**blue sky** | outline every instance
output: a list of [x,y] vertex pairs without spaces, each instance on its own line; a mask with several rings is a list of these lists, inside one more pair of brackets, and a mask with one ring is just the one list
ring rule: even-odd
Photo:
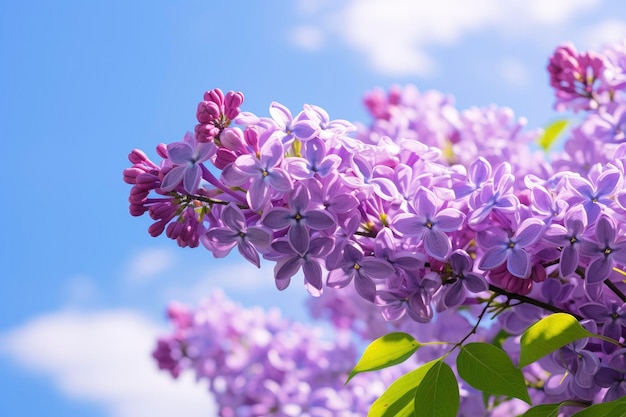
[[585,50],[626,36],[626,3],[604,0],[440,1],[390,0],[231,2],[193,1],[0,1],[0,140],[5,154],[0,169],[0,191],[3,196],[2,302],[0,310],[0,416],[211,416],[211,398],[189,377],[175,383],[157,370],[148,356],[156,334],[168,331],[162,312],[170,298],[193,303],[215,288],[223,288],[229,296],[247,305],[279,305],[287,317],[303,318],[306,292],[296,279],[285,293],[274,290],[270,265],[258,271],[234,257],[215,261],[205,250],[182,250],[166,238],[152,239],[146,232],[150,220],[127,215],[128,186],[120,180],[129,150],[138,147],[153,155],[156,143],[177,141],[194,126],[195,108],[204,91],[217,87],[245,92],[244,109],[265,116],[270,102],[279,101],[297,113],[305,102],[322,106],[335,118],[367,121],[360,100],[366,90],[411,82],[421,90],[436,89],[454,95],[459,109],[495,103],[513,108],[518,116],[527,116],[531,128],[544,126],[556,117],[545,70],[548,57],[557,44],[569,39]]

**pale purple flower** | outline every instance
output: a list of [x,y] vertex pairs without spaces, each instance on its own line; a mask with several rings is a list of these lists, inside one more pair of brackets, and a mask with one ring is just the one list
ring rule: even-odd
[[601,215],[596,223],[595,234],[596,240],[594,241],[587,239],[582,242],[581,249],[583,254],[590,257],[591,259],[585,273],[586,283],[591,285],[601,282],[610,277],[613,267],[617,264],[626,265],[626,237],[622,235],[612,219],[606,215]]
[[448,261],[452,270],[451,274],[444,287],[445,292],[442,298],[443,303],[446,308],[451,308],[462,304],[465,300],[467,290],[473,293],[477,293],[488,290],[488,284],[483,275],[476,273],[472,271],[473,261],[465,251],[460,249],[453,252],[450,256]]
[[376,287],[373,279],[378,279],[389,278],[395,273],[395,269],[386,261],[370,256],[364,256],[363,252],[352,245],[345,245],[343,253],[343,262],[340,267],[329,272],[327,280],[327,286],[334,288],[342,288],[346,286],[354,279],[354,284],[356,289],[360,296],[369,301],[374,302],[376,294]]
[[320,138],[312,138],[302,144],[303,157],[293,157],[286,159],[284,169],[288,171],[293,178],[300,180],[311,178],[317,175],[320,177],[325,177],[335,170],[340,165],[341,159],[336,155],[328,155],[325,143]]
[[452,247],[450,239],[445,232],[452,232],[458,230],[463,224],[465,217],[463,213],[454,208],[441,208],[443,202],[436,197],[434,193],[427,189],[421,188],[416,194],[413,203],[413,213],[402,213],[395,217],[392,224],[393,228],[405,236],[411,237],[415,237],[424,242],[424,247],[428,255],[439,260],[445,260],[450,254]]
[[376,303],[382,307],[382,314],[385,319],[389,321],[399,320],[406,315],[418,323],[427,323],[431,321],[433,317],[432,299],[437,290],[441,287],[441,280],[433,274],[421,277],[416,273],[406,270],[403,274],[403,282],[400,287],[388,290],[383,290],[377,291],[376,299]]
[[270,114],[272,117],[276,126],[281,133],[278,137],[283,143],[287,143],[291,141],[295,138],[305,141],[315,137],[319,129],[319,127],[313,122],[302,117],[297,117],[294,119],[289,109],[280,103],[272,102],[269,109]]
[[231,203],[222,210],[221,217],[224,227],[215,227],[210,229],[206,234],[207,239],[213,243],[214,247],[224,252],[228,253],[236,245],[240,254],[246,259],[258,267],[260,267],[260,259],[256,247],[264,248],[270,245],[272,237],[270,231],[261,226],[252,226],[248,227],[243,212],[236,205]]
[[472,194],[469,203],[470,211],[467,221],[470,226],[474,228],[479,228],[481,223],[495,210],[505,213],[513,213],[519,208],[519,200],[513,193],[513,189],[515,178],[510,172],[510,165],[506,163],[502,163],[497,169],[492,182],[486,182],[479,192]]
[[[611,300],[604,303],[587,303],[578,307],[583,316],[592,320],[599,325],[602,325],[602,334],[607,337],[619,342],[622,336],[623,329],[626,325],[626,304]],[[603,348],[605,352],[611,352],[616,349],[616,345],[607,341],[602,341]]]
[[479,157],[468,167],[467,178],[467,182],[457,183],[453,185],[453,189],[457,198],[461,198],[480,190],[485,183],[490,179],[492,168],[488,161],[484,157]]
[[258,157],[250,154],[241,155],[231,164],[226,167],[222,172],[222,176],[226,184],[234,186],[240,186],[251,180],[246,198],[250,208],[254,211],[261,211],[273,196],[273,190],[280,192],[286,192],[292,189],[292,181],[288,173],[279,167],[282,160],[284,151],[282,143],[279,139],[270,137],[262,146]]
[[623,175],[617,168],[609,168],[600,173],[592,170],[593,176],[589,179],[577,176],[571,176],[567,177],[568,189],[572,195],[567,201],[572,205],[582,203],[587,213],[589,224],[594,223],[604,208],[612,206],[614,194],[620,189],[623,182]]
[[486,249],[479,263],[479,268],[485,270],[491,270],[496,268],[506,262],[507,270],[516,277],[525,279],[529,277],[532,266],[530,258],[530,254],[526,248],[530,248],[542,236],[545,225],[541,220],[534,218],[528,218],[522,222],[513,236],[509,236],[507,232],[498,228],[491,228],[481,232],[478,235],[480,246]]
[[564,226],[555,223],[549,226],[544,235],[545,240],[556,245],[561,248],[559,263],[559,270],[562,277],[567,277],[574,273],[579,264],[579,256],[582,240],[582,236],[587,226],[587,215],[582,205],[577,205],[567,211],[564,217]]
[[588,343],[589,338],[584,338],[573,342],[560,349],[551,355],[551,358],[555,364],[560,369],[553,373],[546,381],[545,388],[547,394],[554,395],[564,394],[568,396],[574,396],[581,399],[592,399],[594,395],[599,389],[594,380],[594,376],[600,369],[600,359],[597,353],[590,350],[585,349]]
[[215,148],[213,144],[209,143],[201,143],[197,142],[192,134],[188,132],[181,142],[176,142],[168,145],[167,150],[168,158],[175,165],[164,177],[160,187],[164,191],[173,191],[182,181],[185,191],[190,194],[194,194],[198,190],[202,177],[201,163],[209,159]]
[[376,168],[378,167],[372,165],[368,159],[357,153],[352,156],[351,161],[351,173],[354,175],[347,175],[342,177],[344,183],[353,188],[361,189],[365,190],[368,194],[374,193],[381,198],[388,201],[396,199],[398,195],[397,188],[391,179],[377,175]]
[[595,375],[594,380],[600,387],[608,388],[603,398],[603,402],[610,402],[622,398],[626,396],[626,349],[622,348],[613,352],[600,369]]
[[618,143],[626,141],[626,105],[622,103],[611,102],[604,106],[599,107],[596,113],[590,113],[586,120],[580,126],[580,130],[585,134],[595,140],[599,140],[608,143]]
[[323,257],[332,249],[333,241],[330,237],[316,236],[311,239],[307,246],[307,250],[302,254],[295,251],[290,243],[285,240],[280,239],[273,242],[271,246],[273,250],[277,253],[279,257],[274,269],[274,273],[276,286],[279,290],[284,290],[289,284],[292,277],[302,268],[304,274],[305,286],[310,294],[314,296],[321,296],[323,283],[321,263],[323,263]]
[[309,229],[318,230],[322,230],[332,227],[335,223],[334,218],[327,211],[320,209],[313,209],[309,208],[310,195],[308,189],[301,183],[297,183],[294,190],[290,194],[288,200],[289,208],[285,207],[273,207],[266,211],[261,221],[266,226],[274,230],[281,230],[289,227],[287,234],[289,243],[296,252],[303,255],[309,250]]

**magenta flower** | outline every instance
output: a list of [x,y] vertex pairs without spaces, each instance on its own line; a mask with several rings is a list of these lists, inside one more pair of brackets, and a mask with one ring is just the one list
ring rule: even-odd
[[214,149],[213,144],[197,142],[192,134],[188,132],[184,137],[182,142],[176,142],[167,146],[168,159],[175,165],[164,177],[161,185],[161,189],[166,192],[174,190],[182,181],[185,191],[190,194],[194,194],[198,189],[202,176],[202,172],[201,163],[209,159]]
[[463,223],[465,215],[457,209],[451,208],[440,209],[442,202],[437,198],[433,192],[425,188],[420,188],[416,194],[413,203],[413,209],[414,213],[407,213],[399,214],[393,221],[393,227],[404,236],[415,237],[424,242],[424,247],[428,255],[436,259],[443,261],[449,256],[452,248],[450,239],[445,232],[451,232],[459,229]]
[[269,246],[272,238],[271,232],[260,226],[252,226],[248,227],[243,212],[235,205],[231,203],[222,210],[221,217],[224,227],[215,227],[209,230],[206,234],[207,238],[219,252],[224,256],[228,254],[232,248],[236,245],[240,254],[246,259],[258,267],[260,267],[260,259],[256,247],[263,248]]
[[491,270],[496,268],[506,262],[507,270],[513,275],[519,278],[527,279],[530,275],[532,265],[530,259],[530,253],[526,250],[537,241],[542,236],[545,225],[541,220],[534,218],[528,218],[522,222],[515,234],[509,237],[506,231],[499,228],[491,228],[477,234],[479,245],[487,249],[479,262],[479,268],[485,270]]
[[271,198],[273,190],[281,192],[286,192],[292,189],[293,185],[288,173],[279,167],[282,160],[284,151],[283,146],[279,139],[270,137],[260,149],[259,157],[249,154],[241,155],[231,164],[225,167],[221,175],[226,183],[235,186],[240,186],[251,180],[246,198],[248,203],[252,211],[261,211]]

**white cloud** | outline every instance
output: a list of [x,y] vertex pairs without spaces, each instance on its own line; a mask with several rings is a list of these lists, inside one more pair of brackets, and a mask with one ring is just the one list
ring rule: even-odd
[[120,310],[86,314],[73,311],[64,311],[38,317],[18,328],[1,335],[0,342],[0,351],[27,368],[48,375],[63,394],[70,397],[93,402],[106,408],[112,417],[135,417],[139,416],[168,417],[183,415],[189,417],[216,415],[215,406],[205,385],[195,383],[192,375],[184,375],[180,380],[173,380],[164,372],[158,370],[155,362],[150,355],[158,335],[164,332],[156,325],[134,311]]
[[320,49],[324,41],[324,37],[322,31],[318,28],[314,26],[307,26],[300,26],[293,29],[290,35],[290,40],[295,46],[305,50],[314,51]]
[[584,31],[580,37],[579,48],[581,50],[587,49],[600,50],[604,47],[606,43],[622,41],[626,38],[626,21],[618,19],[607,19],[588,28]]
[[505,81],[509,85],[520,88],[528,85],[530,78],[529,70],[525,64],[519,59],[512,57],[507,57],[500,60],[497,64],[497,70],[501,79]]
[[429,75],[437,69],[429,51],[433,47],[457,44],[468,35],[487,31],[520,38],[536,38],[538,30],[545,28],[552,30],[556,27],[561,28],[568,22],[598,4],[599,0],[512,0],[505,2],[497,0],[438,0],[434,2],[429,0],[349,0],[344,2],[333,11],[315,9],[305,1],[300,3],[300,10],[307,10],[306,18],[315,21],[315,25],[324,29],[324,36],[340,39],[348,46],[365,55],[374,69],[388,75]]
[[137,254],[131,259],[126,275],[130,281],[141,282],[147,281],[170,268],[176,262],[176,253],[174,249],[170,248],[150,248],[142,251]]

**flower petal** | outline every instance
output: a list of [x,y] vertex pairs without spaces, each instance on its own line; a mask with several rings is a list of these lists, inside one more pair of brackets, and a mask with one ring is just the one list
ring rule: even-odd
[[446,260],[450,253],[452,248],[450,240],[448,236],[444,233],[438,230],[431,229],[426,232],[424,240],[424,246],[426,250],[427,254],[438,260],[442,261]]
[[515,276],[519,278],[527,278],[530,276],[531,268],[530,255],[524,249],[515,247],[509,251],[507,259],[507,268],[510,273]]

